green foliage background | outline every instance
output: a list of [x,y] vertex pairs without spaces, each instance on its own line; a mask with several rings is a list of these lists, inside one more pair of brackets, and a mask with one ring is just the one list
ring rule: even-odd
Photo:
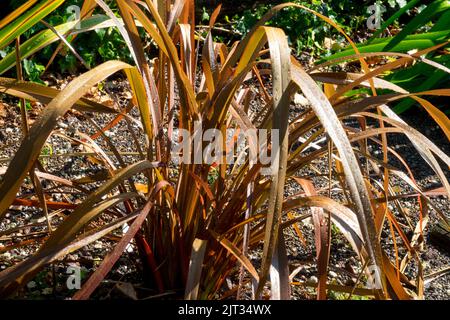
[[[330,52],[323,46],[323,42],[326,37],[340,37],[316,17],[302,11],[290,8],[283,11],[269,24],[283,28],[289,37],[289,41],[298,55],[303,51],[309,51],[316,55],[322,55]],[[73,45],[84,60],[91,67],[100,63],[113,59],[131,62],[129,51],[116,28],[108,28],[78,35]],[[344,0],[340,1],[324,0],[301,1],[295,0],[293,1],[310,7],[337,21],[349,33],[362,29],[369,14],[364,9],[373,1],[362,1]],[[222,39],[230,41],[246,34],[257,21],[274,5],[285,1],[244,1],[240,4],[245,8],[242,14],[233,13],[236,3],[232,1],[223,1],[223,12],[221,22],[225,24],[234,32],[234,36],[227,34],[228,39],[223,39],[223,35],[219,34]],[[40,77],[45,69],[47,63],[56,49],[58,44],[52,44],[33,56],[32,60],[25,60],[24,67],[28,80],[41,82]],[[63,48],[55,59],[55,63],[50,66],[59,72],[66,73],[74,73],[84,68],[76,58],[67,48]],[[70,5],[82,6],[83,0],[68,0],[45,20],[50,24],[56,26],[68,21],[73,17],[73,13],[67,10]],[[220,1],[197,1],[204,4],[203,10],[197,14],[200,21],[206,21],[216,5]],[[40,22],[22,36],[22,42],[38,32],[47,28]],[[20,6],[25,1],[7,0],[8,7],[2,10],[4,13],[10,12]],[[392,11],[405,0],[388,0],[388,7]],[[14,48],[10,45],[6,50],[0,51],[0,57],[4,56]],[[109,0],[108,4],[115,10],[114,2]],[[103,13],[100,9],[96,8],[98,13]]]
[[[274,5],[286,2],[295,2],[306,6],[334,20],[358,43],[362,43],[372,37],[372,32],[367,29],[366,23],[371,13],[368,9],[376,0],[342,0],[338,1],[328,0],[238,1],[197,0],[197,20],[206,26],[213,11],[220,2],[223,6],[217,23],[222,29],[214,30],[214,36],[218,41],[230,44],[236,40],[240,40],[265,13]],[[280,27],[284,30],[295,55],[316,61],[326,59],[343,48],[347,43],[341,34],[310,13],[294,8],[286,8],[269,21],[268,25]],[[131,55],[117,28],[108,28],[80,34],[71,43],[89,67],[114,59],[132,63]],[[436,72],[432,85],[421,89],[427,90],[433,87],[439,87],[441,83],[450,80],[443,71],[428,69],[432,68],[424,64],[390,75],[386,78],[408,90],[422,85],[424,76],[431,71]],[[26,79],[42,83],[41,77],[46,69],[46,65],[58,47],[58,43],[54,43],[35,54],[30,59],[24,59],[23,64]],[[53,63],[49,65],[49,71],[54,73],[71,74],[82,72],[86,69],[67,47],[62,46]],[[428,5],[441,3],[445,0],[422,0],[392,23],[390,28],[400,30],[421,13]],[[48,24],[56,26],[75,18],[68,7],[74,5],[81,7],[84,0],[68,0],[45,20]],[[377,0],[386,9],[382,16],[384,21],[391,17],[408,3],[406,0]],[[421,33],[436,29],[435,23],[441,15],[431,17],[413,33]],[[2,11],[4,15],[20,6],[24,1],[9,0],[2,3]],[[38,32],[46,28],[44,24],[38,23],[21,36],[22,43]],[[433,56],[434,61],[448,65],[449,55]],[[14,44],[0,51],[0,59],[14,49]],[[147,53],[151,58],[152,50],[156,49],[152,44],[151,39],[147,39]],[[396,109],[400,112],[408,109],[414,102],[411,101]],[[106,1],[112,10],[117,13],[117,7],[114,1]],[[99,7],[94,13],[105,14]],[[325,44],[327,38],[332,39],[332,43]],[[142,29],[141,37],[145,38],[145,33]],[[445,28],[450,29],[449,22]],[[15,71],[10,71],[12,77]]]

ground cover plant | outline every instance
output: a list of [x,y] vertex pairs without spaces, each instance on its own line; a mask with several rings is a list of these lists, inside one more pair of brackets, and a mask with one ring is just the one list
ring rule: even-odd
[[[432,97],[449,97],[450,89],[445,86],[421,91],[409,90],[383,78],[391,71],[398,71],[419,62],[448,76],[449,69],[438,61],[423,57],[435,52],[448,56],[448,37],[437,38],[433,44],[411,52],[361,50],[340,26],[327,16],[297,3],[285,3],[272,7],[240,41],[227,45],[213,41],[214,24],[220,13],[220,6],[210,15],[207,33],[196,32],[195,1],[84,0],[81,10],[81,21],[70,21],[44,30],[22,43],[17,38],[63,4],[64,0],[29,0],[0,21],[0,49],[15,43],[15,50],[0,60],[0,71],[16,69],[16,78],[0,77],[0,90],[2,94],[20,99],[22,138],[7,166],[0,168],[0,223],[6,220],[15,206],[36,208],[38,220],[0,230],[2,244],[0,255],[18,248],[28,248],[29,253],[0,272],[0,296],[14,297],[46,268],[105,237],[112,242],[111,248],[71,298],[86,299],[92,295],[130,245],[136,250],[146,287],[156,294],[188,299],[253,298],[291,299],[295,286],[308,285],[295,280],[300,269],[290,263],[288,230],[292,230],[297,242],[305,242],[302,224],[310,218],[313,225],[316,279],[313,284],[316,299],[325,299],[336,293],[373,299],[420,299],[424,297],[424,272],[420,257],[430,213],[437,214],[448,228],[448,216],[435,203],[435,196],[449,196],[448,172],[450,157],[423,134],[406,123],[391,107],[404,99],[411,99],[435,121],[447,141],[450,135],[450,124],[446,114],[428,100]],[[76,50],[67,42],[66,37],[111,27],[117,28],[131,56],[131,62],[109,60],[82,73],[60,88],[23,80],[23,59],[60,40],[76,56]],[[353,50],[306,69],[293,55],[284,30],[265,24],[286,7],[315,17],[341,34]],[[231,139],[217,142],[226,151],[235,150],[242,161],[226,162],[226,154],[210,151],[213,137],[200,139],[200,146],[214,161],[174,161],[173,145],[185,141],[194,150],[196,135],[212,129],[226,137],[229,129],[235,129]],[[436,175],[440,186],[424,191],[418,184],[408,162],[388,144],[394,135],[404,135]],[[329,281],[332,237],[340,237],[355,253],[358,269],[345,272],[354,281],[347,285]],[[56,137],[78,151],[65,154],[68,163],[79,161],[93,163],[96,171],[65,176],[50,168],[47,161],[60,155],[52,151],[48,142]],[[113,76],[126,78],[130,96],[125,104],[92,98],[92,89],[107,91],[106,79]],[[250,138],[247,148],[239,148],[238,133],[257,129],[268,131],[268,145],[260,146]],[[121,122],[131,142],[130,150],[121,150],[110,134]],[[254,148],[267,151],[272,160],[272,174],[263,174],[268,165],[248,159]],[[85,132],[61,125],[61,119],[73,114],[91,130]],[[334,71],[333,66],[351,60],[359,67],[354,72]],[[26,102],[41,106],[33,122],[28,117]],[[412,200],[418,216],[409,215],[402,205],[405,199]],[[95,120],[97,115],[107,115],[111,121],[101,125]],[[146,43],[148,37],[158,51],[153,56]],[[175,136],[183,128],[193,139]],[[294,110],[293,101],[305,100],[302,108]],[[385,62],[369,66],[368,60],[375,57]],[[190,153],[183,149],[181,154],[192,160]],[[104,13],[91,15],[97,6]]]

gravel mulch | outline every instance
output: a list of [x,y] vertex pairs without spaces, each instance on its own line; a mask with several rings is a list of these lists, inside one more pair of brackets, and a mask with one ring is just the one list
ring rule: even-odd
[[[86,274],[93,270],[112,246],[114,240],[102,239],[68,256],[53,268],[46,268],[33,282],[29,283],[22,293],[22,297],[35,299],[46,298],[63,298],[69,296],[71,292],[64,289],[67,266],[74,265],[82,266],[82,274]],[[0,271],[36,252],[37,247],[33,245],[17,248],[4,252],[1,246],[17,243],[20,239],[38,237],[45,222],[41,209],[13,206],[5,219],[0,222]],[[48,140],[41,160],[50,173],[66,178],[75,179],[85,175],[98,173],[102,169],[94,159],[86,156],[67,157],[63,156],[55,157],[51,154],[77,153],[86,151],[62,135],[54,135]],[[100,299],[120,297],[135,298],[152,298],[156,293],[142,287],[137,253],[131,249],[120,258],[107,280],[96,293],[94,297]],[[450,267],[450,257],[447,249],[435,246],[427,236],[421,257],[424,264],[426,299],[450,299],[450,273],[438,273]],[[288,255],[291,263],[298,271],[294,281],[308,284],[312,286],[317,282],[315,265],[314,232],[310,220],[302,224],[306,246],[298,239],[292,227],[286,229]],[[21,138],[21,122],[16,100],[0,96],[0,172],[5,169],[20,144]],[[350,275],[361,267],[356,256],[338,230],[333,229],[329,278],[329,282],[350,285],[354,284],[355,279]],[[410,142],[403,135],[389,135],[389,145],[406,159],[419,184],[425,191],[439,186],[438,179],[428,166],[419,156]],[[403,114],[403,119],[438,145],[446,154],[450,154],[450,144],[443,133],[428,115],[420,111]],[[136,133],[141,130],[136,123],[121,120],[118,125],[106,133],[118,151],[129,153],[123,159],[130,162],[138,160],[136,145],[128,129],[130,125]],[[131,97],[127,84],[119,78],[105,82],[103,90],[94,90],[89,94],[91,98],[123,108]],[[71,138],[78,138],[78,133],[95,134],[92,124],[78,112],[70,112],[57,124]],[[417,199],[411,198],[401,201],[405,211],[415,224],[418,220]],[[293,290],[294,299],[311,299],[313,290],[309,286],[295,286]],[[449,218],[450,204],[448,197],[433,197],[434,204]],[[104,115],[92,115],[91,119],[100,127],[105,126],[112,120],[112,116]],[[29,113],[31,123],[35,120],[43,106],[35,103]],[[67,83],[67,79],[61,80],[54,78],[48,80],[50,85],[61,88]],[[439,218],[434,210],[430,210],[430,221],[427,231],[438,222]],[[31,222],[39,225],[25,228],[10,234],[4,234],[7,229],[23,227]],[[20,192],[24,197],[32,189],[31,181],[26,181]],[[290,182],[286,189],[286,196],[299,191],[299,187]],[[314,182],[317,188],[325,188],[327,184],[326,179],[318,177]],[[417,272],[417,266],[407,269],[408,276],[413,277]],[[257,250],[251,253],[252,260],[257,261],[260,257],[261,252]],[[75,193],[68,196],[70,200],[78,202],[83,200]],[[58,285],[50,289],[46,286],[56,276]],[[103,148],[108,148],[108,144],[102,137],[96,141]],[[55,225],[63,218],[64,212],[58,212],[55,219]],[[63,201],[63,195],[56,193],[52,196],[55,201]],[[297,104],[293,109],[293,114],[301,113],[301,108]],[[323,172],[327,171],[323,164],[317,163],[317,168]],[[135,118],[139,117],[138,111],[134,110],[129,114]],[[340,299],[347,297],[333,294],[329,298]],[[383,244],[392,249],[392,239]],[[383,236],[390,239],[389,230],[385,230]],[[394,252],[390,248],[387,255],[394,257]],[[139,137],[141,145],[146,143]],[[130,288],[129,283],[138,284]],[[399,183],[399,187],[409,188]],[[445,174],[450,178],[448,169]],[[405,250],[400,248],[400,254]]]

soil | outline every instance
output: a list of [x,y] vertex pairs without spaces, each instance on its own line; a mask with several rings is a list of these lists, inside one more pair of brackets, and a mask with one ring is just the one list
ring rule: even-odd
[[[52,268],[45,269],[20,293],[19,298],[44,299],[61,299],[69,297],[74,291],[67,290],[66,285],[68,265],[81,267],[83,277],[94,269],[112,247],[113,240],[104,238],[66,257]],[[41,209],[18,206],[13,206],[4,220],[0,222],[0,270],[3,270],[27,257],[38,249],[36,245],[15,248],[5,252],[2,246],[10,246],[22,239],[30,239],[43,236],[42,232],[45,221]],[[142,283],[139,260],[136,251],[131,248],[122,256],[106,280],[94,294],[93,299],[124,298],[133,299],[137,297],[146,299],[161,298],[157,293],[145,288]],[[448,248],[441,248],[434,245],[426,236],[424,250],[420,254],[424,264],[425,282],[425,299],[450,299],[450,259]],[[304,245],[299,239],[292,228],[285,229],[288,254],[291,263],[298,271],[293,281],[313,285],[317,282],[315,264],[315,257],[313,228],[309,220],[301,225],[305,240]],[[0,177],[19,146],[21,139],[21,121],[19,109],[15,100],[4,96],[0,101]],[[333,230],[329,276],[329,282],[350,285],[355,282],[354,271],[361,267],[356,256],[338,230]],[[406,159],[420,186],[426,191],[440,186],[437,177],[417,153],[408,139],[400,135],[389,135],[389,144]],[[96,162],[88,157],[51,157],[40,158],[49,172],[59,176],[72,179],[98,172],[101,168]],[[446,154],[450,154],[450,143],[439,128],[428,115],[418,109],[402,115],[403,119],[439,146]],[[105,82],[103,91],[94,88],[88,97],[124,107],[131,97],[127,84],[119,78]],[[131,125],[138,131],[137,125],[133,122],[122,121],[107,134],[118,150],[131,153],[125,157],[125,161],[136,161],[136,148],[127,126]],[[87,119],[79,113],[70,111],[60,120],[59,127],[72,135],[79,131],[88,134],[96,132]],[[84,151],[60,136],[54,135],[47,141],[46,152],[50,154],[74,153]],[[401,201],[412,222],[418,222],[417,198],[409,198]],[[307,286],[293,286],[293,299],[314,299],[314,290]],[[433,203],[449,218],[450,204],[448,198],[435,195]],[[113,119],[107,115],[92,115],[91,119],[101,127]],[[70,79],[60,79],[54,77],[47,79],[49,85],[59,88],[64,87]],[[30,123],[34,122],[43,106],[34,103],[29,111]],[[430,220],[427,231],[440,220],[435,211],[430,209]],[[30,181],[26,181],[20,191],[24,197],[33,189]],[[299,191],[298,187],[292,184],[287,184],[286,195],[291,195]],[[314,181],[316,188],[327,187],[326,179],[318,178]],[[250,254],[252,260],[257,262],[261,254],[259,249]],[[417,276],[417,266],[406,270],[409,277]],[[293,116],[301,112],[302,106],[292,105]],[[6,231],[12,228],[22,227],[31,223],[35,224],[12,233]],[[317,163],[317,169],[327,172],[325,164]],[[53,195],[54,201],[62,201],[62,195],[57,193]],[[331,299],[341,299],[347,297],[330,293]],[[100,146],[107,148],[106,142],[101,138],[97,140]],[[77,194],[69,195],[70,200],[77,201]],[[384,230],[383,237],[390,239],[388,230]],[[139,114],[134,110],[130,115],[138,119]],[[175,291],[167,294],[164,298],[179,294]],[[385,244],[392,248],[392,240],[386,240]],[[390,248],[388,254],[392,258],[396,255]],[[59,220],[63,220],[64,212],[60,212]],[[400,248],[400,253],[404,252],[404,248]],[[450,177],[447,169],[446,174]]]

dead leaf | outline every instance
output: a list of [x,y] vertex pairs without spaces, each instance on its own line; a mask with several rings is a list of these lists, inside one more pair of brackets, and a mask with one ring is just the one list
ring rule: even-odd
[[130,283],[125,282],[121,282],[121,283],[116,284],[116,288],[124,294],[124,295],[133,300],[138,300],[137,294],[132,284]]
[[6,107],[6,105],[0,102],[0,118],[6,117],[8,113]]
[[87,156],[87,159],[90,163],[100,165],[104,163],[96,158],[97,157],[92,156]]
[[136,190],[145,194],[149,193],[148,192],[148,186],[146,184],[136,183],[135,184]]

